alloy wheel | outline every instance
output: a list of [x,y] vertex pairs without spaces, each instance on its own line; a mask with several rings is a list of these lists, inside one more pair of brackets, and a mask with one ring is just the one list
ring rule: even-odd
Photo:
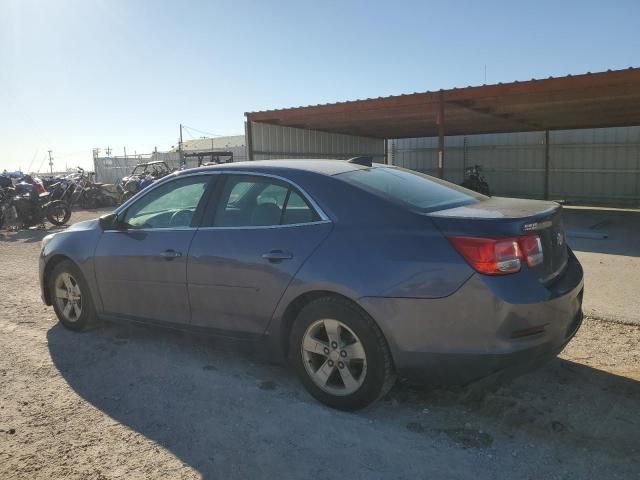
[[75,278],[69,273],[63,272],[56,278],[55,285],[55,300],[59,310],[64,317],[66,321],[73,323],[78,321],[82,313],[82,296],[79,284]]
[[333,395],[345,396],[356,392],[362,385],[366,377],[367,363],[365,351],[361,341],[353,331],[342,322],[332,319],[322,319],[316,321],[309,326],[304,334],[301,349],[305,368],[309,376],[318,387],[324,391]]

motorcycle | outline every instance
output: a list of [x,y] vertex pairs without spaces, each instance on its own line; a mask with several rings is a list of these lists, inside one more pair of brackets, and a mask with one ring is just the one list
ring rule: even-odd
[[490,189],[488,184],[485,179],[482,175],[482,165],[475,165],[465,168],[464,174],[465,178],[461,186],[485,195],[490,196]]
[[51,200],[60,200],[65,202],[71,204],[74,192],[76,188],[76,184],[72,179],[64,177],[60,179],[56,182],[50,184],[48,188],[50,195]]
[[55,226],[65,225],[71,217],[71,209],[66,203],[60,200],[51,200],[49,192],[39,193],[36,184],[28,176],[14,186],[9,186],[4,183],[0,183],[0,193],[0,227],[7,226],[14,229],[27,228],[38,225],[44,227],[45,219]]
[[93,187],[91,181],[83,168],[77,166],[77,172],[70,175],[69,177],[74,182],[75,186],[70,202],[71,205],[77,205],[84,209],[92,209],[97,208],[98,202],[96,197],[97,193]]
[[68,179],[74,183],[74,187],[70,197],[70,203],[78,205],[82,208],[87,209],[93,209],[105,206],[115,206],[119,204],[121,194],[117,185],[97,183],[92,182],[89,177],[81,167],[77,167],[77,172],[68,176]]

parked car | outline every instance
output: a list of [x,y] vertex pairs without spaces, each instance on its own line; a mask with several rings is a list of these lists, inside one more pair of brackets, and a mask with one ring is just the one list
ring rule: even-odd
[[319,401],[337,409],[356,409],[368,405],[386,393],[398,375],[442,383],[466,383],[500,371],[525,367],[558,354],[577,331],[582,319],[583,272],[578,261],[566,243],[560,205],[552,202],[488,197],[427,175],[358,158],[351,161],[317,160],[244,162],[185,170],[165,177],[103,218],[79,223],[42,241],[40,279],[44,303],[52,305],[63,326],[81,331],[99,318],[166,325],[266,341],[276,357],[290,360],[307,390]]

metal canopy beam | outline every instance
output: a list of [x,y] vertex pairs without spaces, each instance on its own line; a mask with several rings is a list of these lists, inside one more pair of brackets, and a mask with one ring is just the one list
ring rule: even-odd
[[550,161],[550,139],[549,130],[545,130],[545,141],[544,139],[545,146],[544,169],[544,199],[547,200],[549,199],[549,183]]
[[608,127],[632,125],[640,125],[640,68],[512,83],[480,86],[345,102],[341,103],[246,113],[247,120],[321,131],[379,138],[404,138],[430,136],[439,136],[440,130],[437,119],[441,113],[446,120],[446,135],[452,135]]
[[444,166],[445,144],[445,123],[444,102],[441,96],[439,104],[439,108],[436,120],[436,123],[438,131],[438,150],[437,167],[438,177],[442,179],[444,176]]

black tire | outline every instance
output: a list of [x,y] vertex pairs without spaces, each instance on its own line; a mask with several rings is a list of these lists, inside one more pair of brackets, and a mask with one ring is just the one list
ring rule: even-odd
[[50,223],[54,225],[59,226],[66,224],[69,220],[71,216],[71,209],[69,205],[62,201],[58,200],[50,203],[47,207],[45,215],[47,219]]
[[[78,267],[71,260],[64,260],[56,265],[47,278],[47,283],[50,299],[57,317],[61,324],[68,329],[75,331],[82,331],[94,326],[97,322],[97,316],[95,310],[94,304],[87,282]],[[76,281],[81,293],[81,313],[76,320],[70,321],[64,313],[61,303],[56,297],[56,282],[62,274],[69,274]]]
[[[356,305],[345,299],[338,297],[324,297],[312,301],[302,309],[294,323],[290,334],[289,357],[303,385],[314,398],[332,408],[349,411],[366,407],[388,393],[395,382],[396,376],[390,351],[381,330],[370,316]],[[333,319],[343,324],[355,333],[363,347],[366,355],[366,371],[363,381],[357,390],[347,395],[337,395],[329,393],[318,386],[311,377],[305,366],[306,361],[302,351],[302,345],[308,328],[322,319]]]

